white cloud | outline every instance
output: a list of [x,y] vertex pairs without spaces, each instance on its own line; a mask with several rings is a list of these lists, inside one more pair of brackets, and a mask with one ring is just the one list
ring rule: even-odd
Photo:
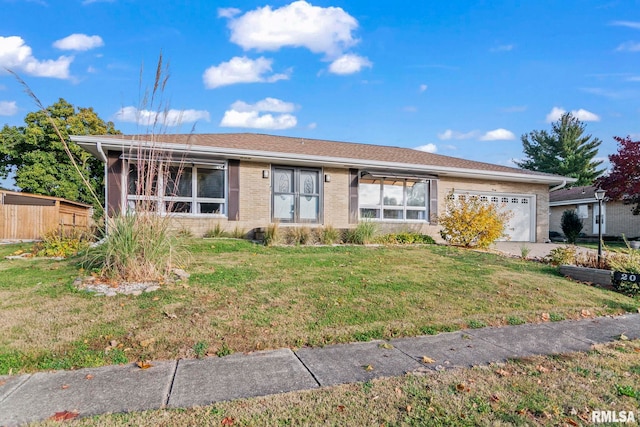
[[282,113],[292,113],[296,108],[294,104],[274,98],[268,97],[254,104],[249,104],[243,101],[238,100],[231,105],[231,109],[242,112],[260,111]]
[[22,71],[30,75],[38,77],[49,77],[65,79],[69,78],[69,67],[74,57],[61,56],[56,60],[38,60],[32,54],[32,50],[30,46],[26,45],[22,38],[17,36],[3,37],[0,36],[0,69],[5,68],[15,71]]
[[329,67],[329,71],[332,73],[341,75],[352,74],[360,71],[364,67],[372,67],[372,63],[366,58],[355,54],[344,54],[332,62]]
[[97,35],[90,36],[83,34],[78,34],[76,33],[54,42],[53,45],[56,49],[64,50],[85,51],[99,47],[104,45],[103,39]]
[[296,126],[297,120],[295,116],[289,114],[285,114],[274,116],[271,114],[260,115],[258,111],[248,112],[240,112],[233,110],[228,110],[225,113],[220,123],[220,127],[233,127],[259,129],[288,129]]
[[417,107],[413,106],[406,106],[402,108],[403,111],[413,113],[418,111]]
[[[243,101],[237,101],[232,104],[230,109],[225,112],[220,124],[221,127],[254,128],[252,129],[288,129],[297,126],[297,118],[291,114],[296,108],[294,104],[274,98],[266,98],[253,104],[249,104]],[[260,114],[261,112],[274,113],[281,113],[276,115],[270,114]]]
[[313,122],[311,123],[307,126],[309,130],[310,129],[316,129],[317,127],[317,123]]
[[516,137],[514,133],[508,130],[503,128],[499,128],[491,131],[486,132],[479,140],[486,141],[511,140],[514,140]]
[[636,52],[640,52],[640,42],[630,41],[621,44],[614,50],[619,51]]
[[205,71],[203,75],[203,80],[206,88],[211,89],[222,86],[240,83],[266,82],[270,83],[290,78],[288,74],[279,74],[265,75],[272,72],[271,64],[273,60],[262,57],[255,60],[242,56],[244,57],[234,57],[230,61],[221,63],[217,66],[212,66]]
[[16,114],[18,110],[17,106],[15,101],[0,101],[0,116],[12,116]]
[[[585,122],[592,121],[600,121],[600,117],[596,114],[591,112],[584,109],[579,109],[577,110],[572,110],[571,114],[578,119]],[[566,110],[560,107],[553,107],[550,113],[546,117],[546,121],[549,123],[559,120],[563,114],[567,112]]]
[[172,127],[178,126],[184,123],[191,123],[201,120],[210,121],[210,114],[205,110],[179,110],[171,109],[165,112],[158,112],[146,110],[139,110],[135,107],[129,106],[120,109],[115,115],[116,120],[148,126],[156,123],[167,126]]
[[114,0],[83,0],[82,4],[85,5],[87,5],[95,3],[102,3],[100,2],[109,3],[113,3],[116,1]]
[[635,29],[640,29],[640,22],[634,21],[614,21],[610,23],[612,24],[610,25],[618,26],[622,26]]
[[283,47],[304,47],[315,53],[323,53],[329,57],[336,57],[349,48],[355,45],[358,41],[351,33],[358,28],[358,21],[339,7],[329,7],[325,8],[312,5],[303,0],[275,9],[267,6],[250,11],[236,18],[230,18],[228,26],[231,31],[231,41],[239,45],[246,50],[255,49],[262,51],[275,51]]
[[419,91],[420,93],[425,92],[428,88],[429,87],[425,84],[421,84],[419,87]]
[[432,143],[428,143],[428,144],[420,146],[413,148],[416,150],[422,151],[430,153],[436,153],[437,151],[437,147],[436,145]]
[[442,140],[459,140],[470,139],[478,136],[478,131],[472,131],[465,133],[448,129],[441,133],[438,134],[438,138]]
[[237,8],[230,7],[228,8],[219,8],[218,11],[218,17],[227,18],[232,18],[236,16],[241,13],[241,10]]

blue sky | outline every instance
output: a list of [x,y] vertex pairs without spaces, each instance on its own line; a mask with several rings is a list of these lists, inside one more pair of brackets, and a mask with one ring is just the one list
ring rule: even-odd
[[[572,111],[587,124],[587,132],[602,140],[599,158],[616,152],[615,135],[640,138],[640,0],[440,1],[399,0],[391,2],[337,0],[291,1],[269,0],[244,2],[140,0],[0,0],[0,66],[19,72],[46,106],[62,97],[76,106],[93,107],[104,120],[111,120],[125,133],[144,131],[146,126],[135,122],[150,114],[140,106],[140,67],[144,63],[143,84],[150,85],[160,50],[170,65],[170,78],[165,95],[171,111],[167,120],[173,125],[181,116],[181,125],[169,127],[168,132],[190,132],[193,126],[198,133],[252,132],[418,148],[441,154],[506,165],[523,156],[520,135],[545,128],[564,111]],[[0,70],[0,124],[20,125],[25,115],[36,108],[13,77]]]

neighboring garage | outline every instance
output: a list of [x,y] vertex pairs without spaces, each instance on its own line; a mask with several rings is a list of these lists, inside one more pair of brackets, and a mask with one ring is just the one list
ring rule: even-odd
[[505,240],[517,242],[536,242],[535,235],[536,225],[535,221],[536,203],[535,195],[527,194],[491,193],[455,191],[454,197],[478,197],[484,202],[497,204],[503,210],[509,211],[512,213],[506,228],[507,237],[500,240]]

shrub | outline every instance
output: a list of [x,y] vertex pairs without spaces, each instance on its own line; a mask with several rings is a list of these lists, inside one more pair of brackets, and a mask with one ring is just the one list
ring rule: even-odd
[[224,229],[223,228],[220,223],[217,223],[213,229],[210,229],[205,232],[203,237],[208,238],[216,238],[223,237],[225,233]]
[[435,240],[431,236],[423,234],[408,232],[403,232],[401,233],[393,233],[382,235],[376,238],[375,241],[379,243],[386,244],[397,244],[401,245],[406,244],[406,245],[413,244],[435,244]]
[[510,212],[501,211],[496,204],[485,202],[475,196],[463,195],[455,199],[453,191],[446,198],[444,213],[438,217],[441,228],[441,236],[449,243],[456,246],[485,248],[498,239],[505,236],[505,226],[510,217]]
[[240,227],[236,226],[232,232],[231,233],[231,237],[238,239],[245,239],[247,234],[245,229]]
[[309,227],[293,227],[287,229],[286,235],[285,239],[288,244],[299,245],[314,244],[314,235]]
[[340,232],[331,225],[328,225],[319,230],[318,235],[318,239],[322,244],[327,245],[331,245],[340,242]]
[[582,220],[579,217],[575,210],[567,210],[563,212],[561,220],[561,227],[569,243],[575,244],[576,240],[579,236],[583,228]]
[[66,233],[56,230],[49,231],[43,236],[43,240],[34,245],[32,252],[35,256],[44,257],[66,257],[74,255],[88,247],[90,243],[90,238],[84,233],[75,229],[72,232]]
[[575,247],[564,246],[552,249],[549,254],[545,257],[545,261],[554,265],[574,265],[576,262],[576,251]]
[[275,223],[267,226],[264,236],[264,244],[267,246],[272,246],[281,243],[282,237],[280,230],[279,224]]
[[152,213],[125,213],[114,216],[109,223],[109,231],[108,235],[101,244],[87,252],[83,264],[85,268],[99,270],[102,276],[115,280],[128,282],[135,281],[163,281],[169,277],[174,266],[183,264],[186,260],[186,252],[183,246],[179,244],[177,237],[169,232],[169,218]]
[[[628,241],[624,240],[627,244],[627,248],[613,251],[610,251],[607,257],[607,262],[610,269],[615,271],[640,274],[640,251],[635,249],[630,248]],[[627,281],[614,281],[613,284],[615,290],[630,296],[640,295],[640,284]]]
[[360,221],[356,227],[356,228],[347,230],[345,239],[347,243],[358,244],[367,244],[372,242],[377,230],[377,226],[371,219],[365,219]]

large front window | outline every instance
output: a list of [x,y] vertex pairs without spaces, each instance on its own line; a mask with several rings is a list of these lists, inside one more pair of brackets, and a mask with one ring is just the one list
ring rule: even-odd
[[275,167],[272,174],[273,178],[272,182],[273,194],[273,220],[281,222],[304,223],[318,223],[320,212],[320,192],[321,188],[320,183],[320,170],[316,169],[297,168]]
[[157,166],[153,171],[148,167],[141,169],[134,163],[130,163],[128,174],[128,185],[127,205],[130,210],[142,209],[141,207],[163,213],[171,212],[189,214],[211,214],[226,215],[226,177],[226,170],[223,165],[218,167],[190,165],[186,166]]
[[360,178],[358,190],[359,210],[361,219],[367,218],[383,220],[416,220],[423,221],[427,220],[427,199],[428,187],[427,182],[401,178],[371,177],[373,176],[365,175]]

